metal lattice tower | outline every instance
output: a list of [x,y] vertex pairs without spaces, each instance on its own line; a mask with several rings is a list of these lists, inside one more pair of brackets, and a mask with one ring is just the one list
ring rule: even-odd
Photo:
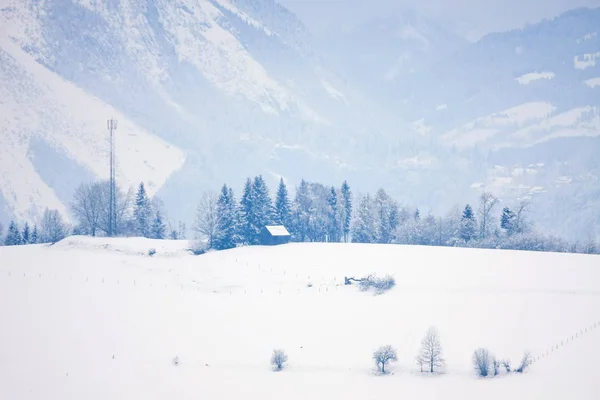
[[107,122],[107,127],[110,133],[110,160],[109,197],[109,218],[108,235],[112,237],[116,235],[116,194],[115,171],[115,159],[114,132],[117,128],[117,121],[111,118]]

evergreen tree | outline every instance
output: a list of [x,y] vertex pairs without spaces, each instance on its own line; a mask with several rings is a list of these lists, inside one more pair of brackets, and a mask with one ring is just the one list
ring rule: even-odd
[[134,217],[136,226],[137,234],[143,237],[150,237],[151,233],[151,225],[152,211],[151,204],[145,189],[143,182],[141,182],[138,188],[135,201],[134,212]]
[[274,222],[280,225],[282,225],[290,229],[291,227],[291,221],[292,217],[291,212],[291,206],[288,191],[283,179],[281,179],[277,191],[275,205]]
[[2,246],[4,242],[2,239],[3,232],[4,228],[1,222],[0,223],[0,246]]
[[253,186],[254,200],[254,206],[256,218],[254,229],[256,233],[257,242],[261,230],[266,226],[272,224],[273,218],[273,209],[272,202],[267,185],[266,184],[262,175],[260,175],[254,178]]
[[311,222],[311,211],[313,207],[312,200],[310,194],[309,185],[303,178],[298,188],[296,189],[296,193],[293,205],[293,214],[292,233],[294,240],[301,242],[306,241],[309,237]]
[[341,228],[339,211],[338,206],[337,193],[335,188],[331,186],[328,201],[328,212],[329,210],[328,221],[327,234],[329,242],[339,242],[341,238]]
[[254,194],[252,181],[249,177],[245,184],[243,194],[240,203],[239,232],[243,243],[248,244],[256,244],[258,239],[257,234],[254,230],[254,226],[256,219],[254,208]]
[[13,221],[11,221],[5,238],[5,245],[8,246],[13,246],[22,244],[22,238],[17,224]]
[[471,207],[468,203],[464,210],[461,220],[460,233],[460,237],[466,242],[468,242],[476,237],[476,223],[474,214]]
[[165,239],[166,226],[163,219],[161,212],[157,209],[155,213],[154,217],[152,221],[151,232],[151,238],[156,239]]
[[362,198],[359,204],[358,212],[352,228],[352,242],[357,243],[373,243],[376,239],[376,229],[372,201],[370,195],[367,195]]
[[342,232],[344,241],[348,242],[349,238],[350,228],[352,217],[352,194],[350,188],[346,180],[344,181],[341,188],[342,201],[342,205],[341,209],[342,213]]
[[505,207],[502,214],[501,219],[501,228],[505,231],[508,236],[511,236],[515,231],[515,221],[516,217],[514,213],[507,207]]
[[392,215],[393,211],[392,200],[387,193],[383,189],[379,189],[376,195],[375,200],[376,228],[376,242],[386,244],[391,242],[393,238],[393,234],[395,230],[397,215]]
[[30,240],[30,244],[37,244],[39,241],[39,236],[37,226],[35,223],[32,231]]
[[22,234],[22,243],[25,244],[29,244],[31,239],[30,230],[29,224],[26,221]]
[[217,230],[214,247],[218,250],[230,249],[236,247],[238,240],[237,235],[238,213],[234,194],[232,189],[227,187],[227,185],[223,185],[217,204]]
[[419,221],[421,219],[420,210],[417,208],[414,214],[414,219],[415,221]]

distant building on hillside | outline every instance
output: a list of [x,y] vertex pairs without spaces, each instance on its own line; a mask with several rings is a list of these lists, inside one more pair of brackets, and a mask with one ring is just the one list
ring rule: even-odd
[[289,243],[291,236],[287,229],[284,226],[281,225],[277,226],[266,226],[261,230],[260,239],[260,244],[263,245],[270,246],[284,244]]

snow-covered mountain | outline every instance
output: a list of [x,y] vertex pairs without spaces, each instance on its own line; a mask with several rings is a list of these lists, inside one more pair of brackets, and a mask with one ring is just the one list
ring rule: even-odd
[[[119,119],[116,140],[119,184],[127,188],[142,180],[163,199],[172,219],[190,220],[201,191],[223,184],[241,185],[246,176],[263,173],[273,184],[281,175],[293,182],[303,178],[335,184],[347,178],[359,192],[385,187],[400,200],[442,212],[455,202],[472,201],[484,184],[509,201],[515,197],[536,196],[549,220],[540,223],[561,233],[573,232],[574,212],[566,205],[551,215],[549,210],[571,194],[578,193],[578,218],[599,214],[597,205],[600,172],[593,149],[600,151],[600,47],[599,10],[576,10],[521,30],[490,35],[473,44],[410,12],[327,37],[313,38],[299,19],[273,0],[0,0],[0,221],[11,217],[33,220],[46,205],[66,212],[74,189],[83,180],[108,177],[108,137],[106,118]],[[582,148],[589,149],[584,158],[575,154]],[[589,232],[598,234],[597,222]]]

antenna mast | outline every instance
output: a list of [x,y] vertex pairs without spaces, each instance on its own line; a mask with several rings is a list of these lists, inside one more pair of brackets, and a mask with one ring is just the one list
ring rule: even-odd
[[110,191],[109,198],[109,213],[108,236],[112,237],[116,235],[116,190],[115,175],[114,132],[117,128],[117,120],[111,119],[107,120],[107,127],[110,133],[110,168],[109,191]]

